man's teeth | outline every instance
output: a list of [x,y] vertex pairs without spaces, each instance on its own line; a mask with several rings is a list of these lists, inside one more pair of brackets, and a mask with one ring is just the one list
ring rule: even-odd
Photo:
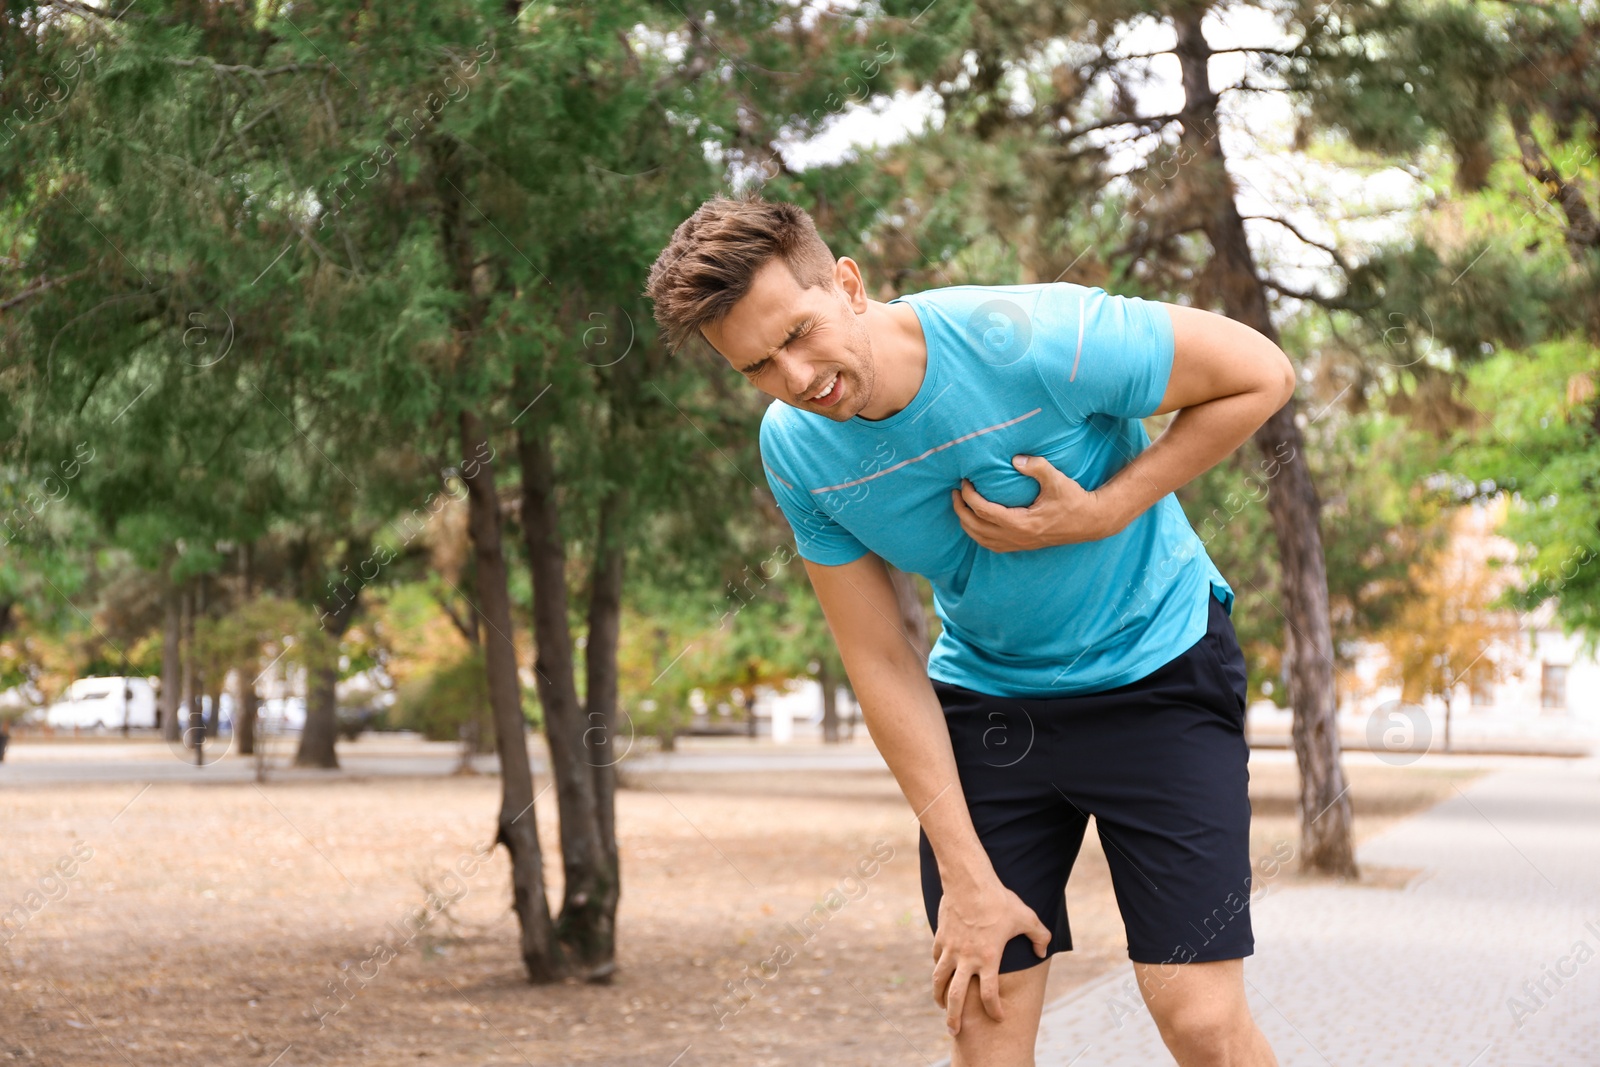
[[811,399],[815,401],[821,400],[830,394],[836,386],[838,381],[837,374],[835,377],[824,390],[814,395]]

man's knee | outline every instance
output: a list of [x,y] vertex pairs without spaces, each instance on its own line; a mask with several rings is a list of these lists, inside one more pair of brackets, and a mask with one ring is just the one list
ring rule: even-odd
[[1177,1003],[1167,1006],[1165,1010],[1151,1010],[1156,1022],[1164,1037],[1185,1045],[1208,1047],[1227,1041],[1238,1024],[1238,1014],[1231,1005],[1207,1001],[1193,1001],[1186,1003]]
[[1241,960],[1230,960],[1173,966],[1163,969],[1136,964],[1141,992],[1165,1043],[1182,1065],[1224,1065],[1248,1061],[1255,1044],[1255,1029],[1244,994]]
[[981,1002],[979,986],[975,978],[971,983],[963,1012],[961,1030],[953,1042],[951,1067],[1034,1067],[1034,1052],[1049,965],[1047,960],[1033,967],[1000,975],[1000,993],[1005,1016],[1004,1022],[997,1022],[989,1017]]
[[1253,1047],[1254,1026],[1247,1009],[1231,1001],[1208,998],[1186,998],[1160,1007],[1152,1004],[1152,1012],[1163,1039],[1182,1064],[1240,1064]]

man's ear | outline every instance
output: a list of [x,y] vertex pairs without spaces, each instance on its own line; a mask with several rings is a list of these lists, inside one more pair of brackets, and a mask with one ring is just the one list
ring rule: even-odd
[[867,306],[867,299],[864,280],[858,264],[850,257],[842,256],[837,259],[834,270],[835,279],[843,290],[851,309],[858,314],[865,313]]

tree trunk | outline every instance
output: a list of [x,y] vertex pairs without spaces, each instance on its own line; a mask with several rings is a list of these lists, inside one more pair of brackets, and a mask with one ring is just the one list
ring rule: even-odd
[[619,698],[618,648],[620,643],[625,566],[625,546],[621,540],[626,502],[623,490],[614,490],[601,503],[589,598],[588,639],[585,648],[586,678],[586,714],[590,729],[585,733],[589,756],[595,770],[596,811],[602,843],[614,864],[616,856],[615,823],[615,766],[626,753],[628,739],[618,739],[616,723]]
[[255,687],[255,680],[260,671],[258,662],[252,661],[238,667],[238,686],[237,711],[234,724],[235,737],[240,755],[255,755],[255,736],[260,704],[260,700]]
[[182,659],[181,594],[177,588],[169,588],[165,597],[161,683],[159,698],[159,711],[163,736],[170,743],[181,739],[183,726],[179,720],[182,679]]
[[518,438],[522,475],[521,517],[532,579],[536,653],[535,674],[557,794],[565,884],[557,933],[575,968],[589,978],[603,981],[614,971],[614,932],[612,924],[617,888],[602,836],[593,762],[586,740],[585,709],[581,706],[576,687],[572,638],[568,626],[569,599],[565,573],[566,551],[560,531],[553,459],[538,421],[531,420],[520,429]]
[[308,669],[308,690],[306,698],[306,717],[295,759],[295,766],[334,769],[339,767],[335,745],[337,737],[337,667],[331,663],[324,663]]
[[744,714],[747,736],[752,740],[757,739],[759,732],[753,690],[747,693],[743,687],[738,687],[732,694],[736,704],[740,707]]
[[[221,710],[213,706],[209,715],[207,711],[207,698],[210,694],[210,680],[200,664],[194,663],[190,697],[193,702],[191,706],[191,719],[204,731],[193,739],[198,743],[208,742],[216,736],[216,718]],[[196,629],[200,619],[204,618],[211,606],[208,599],[209,583],[206,574],[196,577],[190,611],[186,621],[186,642],[190,648],[194,647]]]
[[206,717],[205,731],[208,742],[218,737],[220,733],[220,723],[221,697],[225,686],[219,682],[214,682],[213,687],[206,695],[209,705]]
[[603,891],[593,908],[597,914],[590,937],[604,943],[597,946],[592,968],[615,968],[615,915],[620,892],[620,870],[615,828],[616,765],[625,754],[633,734],[622,740],[616,735],[619,692],[618,648],[620,639],[625,565],[625,546],[621,538],[627,501],[624,490],[612,490],[601,502],[589,597],[588,638],[585,648],[586,686],[586,749],[592,772],[598,834],[605,859]]
[[118,680],[121,703],[121,732],[125,739],[130,736],[130,726],[129,717],[130,713],[131,693],[128,674],[129,666],[125,650],[121,656]]
[[[1326,570],[1320,527],[1320,503],[1305,456],[1303,438],[1295,419],[1296,405],[1293,398],[1258,430],[1254,439],[1278,474],[1269,480],[1267,504],[1280,554],[1282,609],[1295,639],[1287,643],[1289,699],[1294,710],[1293,741],[1301,777],[1300,802],[1301,860],[1307,869],[1352,878],[1357,875],[1351,839],[1351,811],[1340,758]],[[1225,313],[1277,342],[1264,288],[1254,262],[1226,166],[1217,130],[1217,98],[1210,86],[1208,67],[1211,50],[1201,30],[1205,8],[1183,8],[1174,13],[1185,96],[1182,142],[1191,159],[1188,186],[1197,218],[1214,248],[1210,271],[1220,290]]]
[[[476,773],[473,761],[475,756],[485,751],[485,744],[493,739],[492,721],[485,723],[485,707],[474,700],[474,706],[470,708],[458,729],[458,739],[460,743],[459,760],[455,773],[459,775],[471,775]],[[451,621],[476,652],[482,651],[481,620],[478,614],[471,610],[470,603],[464,618],[458,616],[452,604],[448,601],[441,599],[437,601],[444,605]]]
[[[655,735],[659,744],[659,751],[666,753],[676,751],[676,740],[680,719],[692,725],[695,712],[687,703],[680,703],[670,689],[659,699],[655,728]],[[651,673],[658,681],[668,664],[668,631],[665,626],[657,625],[654,632],[656,640],[653,648]]]
[[[258,657],[252,655],[235,667],[238,675],[238,692],[233,726],[236,745],[241,755],[255,755],[255,735],[260,703],[255,687],[261,673],[261,667]],[[248,606],[254,598],[254,553],[252,544],[247,541],[241,545],[239,553],[239,569],[242,594],[240,608]]]
[[925,663],[929,656],[931,645],[928,622],[914,575],[889,567],[890,574],[900,610],[902,629]]
[[[543,862],[537,834],[532,775],[512,631],[510,595],[493,450],[488,433],[475,411],[463,409],[458,416],[462,455],[460,475],[468,490],[468,529],[473,548],[474,582],[484,627],[485,673],[501,771],[502,802],[496,840],[507,847],[512,867],[513,908],[520,924],[522,957],[530,982],[554,982],[565,975],[564,955],[552,922],[544,887]],[[470,231],[463,187],[468,181],[455,141],[431,137],[426,144],[437,177],[440,241],[451,270],[453,288],[462,302],[453,317],[463,367],[472,368],[472,347],[487,313],[487,300],[474,282],[478,259]]]
[[[326,659],[322,665],[308,667],[308,692],[306,698],[306,720],[296,754],[295,765],[331,769],[339,767],[336,750],[339,729],[336,685],[338,680],[338,642],[356,618],[361,601],[361,585],[351,588],[347,577],[339,589],[327,582],[318,617],[322,634],[318,639],[329,642],[331,647],[321,654]],[[368,546],[364,542],[353,539],[346,544],[344,572],[348,573],[352,564],[358,564]]]
[[507,846],[512,866],[513,907],[521,928],[521,954],[530,982],[541,983],[559,980],[564,971],[561,947],[557,941],[545,893],[542,856],[536,830],[535,797],[512,631],[510,596],[502,538],[499,497],[486,430],[473,412],[463,411],[459,417],[463,456],[479,458],[463,467],[461,478],[468,488],[469,529],[474,555],[475,588],[484,625],[483,641],[487,682],[501,770],[502,800],[496,841]]
[[823,715],[822,720],[824,742],[837,744],[840,740],[840,728],[838,712],[837,687],[827,658],[824,656],[820,658],[820,667],[818,679],[822,692]]
[[181,686],[180,735],[187,746],[192,747],[201,738],[192,731],[196,724],[198,699],[195,657],[193,653],[194,641],[194,601],[193,582],[182,593],[180,630],[182,643],[188,653],[182,657]]

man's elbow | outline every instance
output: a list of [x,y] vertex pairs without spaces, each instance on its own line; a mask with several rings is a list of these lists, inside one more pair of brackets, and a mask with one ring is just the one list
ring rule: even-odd
[[1275,358],[1272,362],[1274,374],[1269,377],[1270,386],[1266,391],[1274,397],[1273,412],[1279,410],[1292,399],[1297,385],[1297,372],[1290,358],[1280,349],[1275,347]]
[[926,661],[907,635],[899,628],[886,628],[881,632],[849,641],[849,653],[842,644],[839,649],[852,687],[858,691],[875,688],[875,683],[891,690],[900,691],[926,677]]

